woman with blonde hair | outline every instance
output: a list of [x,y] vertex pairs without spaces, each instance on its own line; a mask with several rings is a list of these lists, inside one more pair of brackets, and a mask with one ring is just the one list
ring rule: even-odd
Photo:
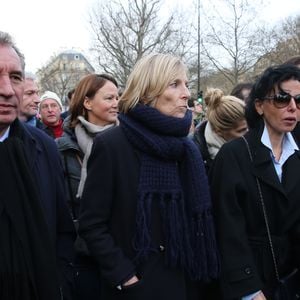
[[[74,222],[77,228],[79,212],[80,199],[86,176],[86,166],[95,136],[102,133],[118,124],[118,85],[115,79],[107,74],[91,74],[82,78],[77,85],[70,104],[70,114],[66,119],[64,123],[64,132],[62,137],[56,140],[62,158],[68,195],[67,200]],[[82,239],[78,238],[75,245],[76,255],[75,267],[76,269],[76,300],[83,299],[96,300],[100,299],[100,280],[98,274],[98,270],[95,263],[91,257]]]
[[203,121],[194,134],[194,140],[200,150],[208,172],[208,170],[213,160],[224,143],[241,136],[245,134],[247,130],[247,123],[245,117],[245,102],[233,96],[228,95],[224,95],[223,91],[219,89],[209,88],[204,98],[207,107],[206,116],[207,120]]
[[192,113],[187,108],[187,102],[190,96],[186,68],[179,58],[166,54],[151,54],[138,61],[129,77],[119,103],[119,126],[96,137],[88,164],[87,178],[82,197],[80,214],[79,231],[101,271],[103,299],[180,300],[197,300],[202,299],[200,292],[202,283],[218,275],[218,263],[208,184],[204,166],[197,148],[187,137],[192,119]]

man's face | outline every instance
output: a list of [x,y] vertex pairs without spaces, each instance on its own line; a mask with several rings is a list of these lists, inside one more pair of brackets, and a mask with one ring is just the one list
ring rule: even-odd
[[33,79],[25,79],[24,86],[24,93],[23,98],[20,104],[19,116],[22,121],[25,121],[36,115],[38,111],[38,106],[40,102],[39,91],[37,85]]
[[59,105],[56,100],[50,99],[46,99],[45,101],[44,99],[40,106],[40,113],[42,122],[46,123],[52,126],[58,125],[61,118],[60,116],[61,112],[61,109]]
[[19,106],[23,96],[24,84],[22,67],[20,58],[12,47],[5,45],[0,45],[0,136],[2,136],[5,131],[16,118],[17,118]]

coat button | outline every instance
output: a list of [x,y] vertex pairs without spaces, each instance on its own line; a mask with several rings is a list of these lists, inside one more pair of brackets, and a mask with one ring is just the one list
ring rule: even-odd
[[161,245],[159,245],[159,249],[162,253],[165,249],[165,247]]
[[252,271],[250,267],[248,267],[244,269],[245,273],[248,275],[249,275],[253,272]]

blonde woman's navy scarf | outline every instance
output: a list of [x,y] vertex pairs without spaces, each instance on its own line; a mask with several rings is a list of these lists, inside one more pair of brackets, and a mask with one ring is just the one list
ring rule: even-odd
[[194,143],[187,138],[192,119],[192,113],[188,110],[183,119],[164,115],[154,108],[139,104],[126,114],[119,114],[120,124],[130,142],[141,154],[141,162],[137,209],[135,245],[138,259],[146,258],[153,249],[151,237],[151,208],[153,200],[159,198],[166,246],[166,259],[168,265],[181,267],[195,280],[207,280],[218,277],[219,268],[211,206],[210,196],[206,174],[201,155]]

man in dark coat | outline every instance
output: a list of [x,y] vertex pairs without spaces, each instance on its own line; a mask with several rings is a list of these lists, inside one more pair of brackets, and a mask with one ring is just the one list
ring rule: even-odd
[[40,120],[37,117],[39,105],[40,101],[39,90],[36,80],[35,75],[31,73],[25,73],[24,84],[24,92],[22,100],[20,103],[19,110],[19,119],[29,125],[39,128],[41,128],[42,124]]
[[73,256],[74,228],[64,200],[63,174],[55,143],[40,130],[22,123],[18,119],[18,108],[23,96],[24,84],[24,57],[16,47],[7,33],[0,32],[0,158],[1,162],[0,177],[0,299],[19,300],[51,300],[62,299],[62,293],[65,293],[64,299],[72,299],[66,285],[72,274],[71,264]]

